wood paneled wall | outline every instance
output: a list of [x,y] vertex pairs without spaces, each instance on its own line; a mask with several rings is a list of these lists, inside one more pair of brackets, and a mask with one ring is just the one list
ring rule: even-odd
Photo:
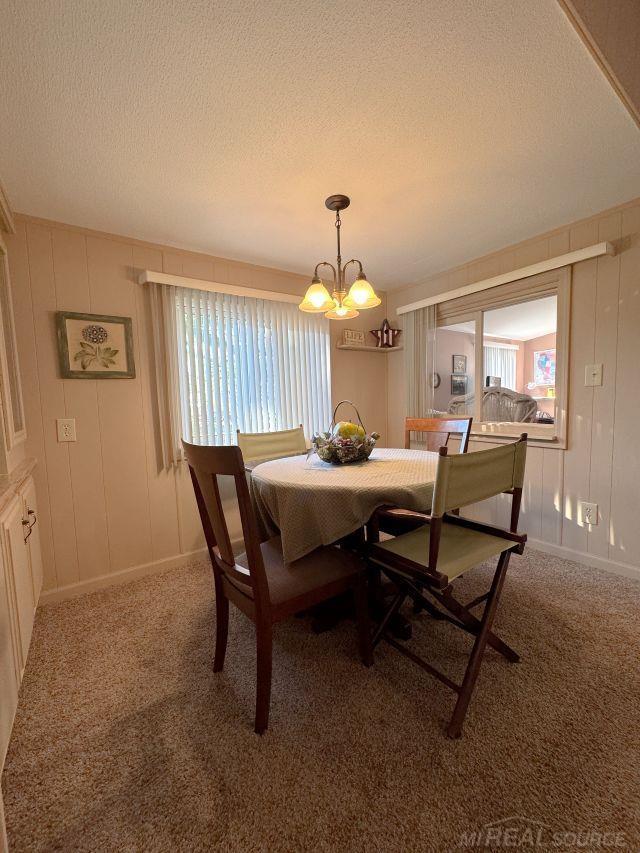
[[[148,342],[150,338],[148,299],[145,287],[137,284],[137,271],[146,268],[224,283],[302,294],[309,281],[303,276],[107,235],[17,215],[16,234],[7,236],[28,434],[26,453],[39,459],[36,470],[46,591],[82,591],[120,576],[128,578],[180,562],[204,546],[188,471],[159,471],[153,399],[154,389]],[[137,378],[130,380],[60,380],[53,315],[57,309],[132,316]],[[334,347],[343,326],[332,323],[332,394],[335,401],[347,397],[356,400],[366,423],[383,434],[386,427],[386,366],[382,354],[339,352]],[[77,425],[77,443],[57,443],[56,418],[75,417]],[[384,318],[384,305],[348,324],[353,327],[372,328]]]
[[[550,550],[633,575],[640,569],[640,520],[637,507],[640,496],[640,259],[640,199],[617,208],[508,248],[439,275],[417,285],[390,291],[387,302],[391,316],[398,306],[608,239],[616,245],[619,253],[582,262],[573,267],[570,348],[568,447],[566,451],[553,448],[531,447],[528,454],[522,525],[532,539],[550,545]],[[404,411],[404,377],[402,353],[388,355],[388,440],[391,445],[401,442]],[[597,502],[601,518],[597,526],[584,526],[578,517],[578,501]],[[602,387],[584,387],[584,365],[598,362],[605,365]],[[482,508],[489,518],[503,522],[507,519],[502,500]],[[471,442],[470,449],[490,446],[485,443]]]

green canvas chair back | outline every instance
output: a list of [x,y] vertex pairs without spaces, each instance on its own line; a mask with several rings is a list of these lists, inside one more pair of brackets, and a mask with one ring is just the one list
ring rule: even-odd
[[435,518],[442,517],[445,513],[489,498],[514,489],[521,489],[523,484],[526,455],[526,436],[522,436],[518,441],[491,449],[464,454],[447,455],[441,451],[438,461],[431,514]]
[[307,448],[302,424],[296,428],[287,430],[262,433],[243,433],[237,430],[237,441],[246,462],[258,459],[270,459],[307,453]]

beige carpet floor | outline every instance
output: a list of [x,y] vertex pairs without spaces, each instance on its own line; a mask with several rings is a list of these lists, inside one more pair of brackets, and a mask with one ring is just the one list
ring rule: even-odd
[[[443,726],[453,707],[453,694],[387,646],[380,646],[373,669],[364,669],[357,659],[354,626],[348,621],[329,633],[314,636],[306,619],[295,619],[276,630],[271,728],[262,739],[253,733],[254,639],[252,625],[233,610],[225,672],[215,677],[211,671],[214,612],[210,568],[200,564],[40,609],[3,782],[11,851],[454,851],[498,837],[485,827],[498,820],[519,839],[541,838],[545,849],[604,850],[595,833],[621,833],[616,840],[635,852],[640,849],[640,693],[638,677],[640,584],[531,551],[513,560],[495,627],[523,656],[516,666],[488,651],[461,741],[444,738]],[[458,675],[471,641],[452,628],[421,615],[415,619],[415,647]],[[489,580],[485,567],[462,581],[470,598]]]

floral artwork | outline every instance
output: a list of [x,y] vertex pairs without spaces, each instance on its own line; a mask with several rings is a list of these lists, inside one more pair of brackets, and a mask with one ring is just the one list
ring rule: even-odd
[[120,350],[107,346],[100,346],[107,341],[109,336],[107,331],[103,326],[95,325],[88,325],[82,331],[82,336],[84,340],[80,341],[80,349],[74,356],[74,361],[80,363],[82,369],[85,370],[96,363],[106,368],[110,367],[116,364],[115,358]]
[[556,349],[548,349],[534,352],[534,386],[555,386],[556,364]]
[[65,378],[130,378],[135,376],[132,339],[132,322],[130,318],[83,314],[71,312],[58,312],[57,317],[58,344],[60,361],[61,375]]

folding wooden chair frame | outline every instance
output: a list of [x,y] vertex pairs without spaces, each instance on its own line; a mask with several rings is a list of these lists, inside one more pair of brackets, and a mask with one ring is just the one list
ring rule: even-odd
[[[375,557],[375,543],[379,538],[377,526],[370,526],[369,531],[376,568],[380,568],[398,589],[389,607],[374,633],[372,641],[374,648],[383,639],[409,659],[455,692],[458,696],[454,711],[446,730],[448,737],[459,738],[478,675],[486,647],[490,645],[510,662],[519,662],[519,655],[491,630],[502,591],[511,553],[523,554],[527,536],[517,533],[522,494],[522,485],[514,487],[505,492],[512,495],[510,531],[445,512],[442,516],[423,515],[425,522],[430,524],[430,546],[427,567],[421,566],[396,554]],[[387,630],[392,619],[408,597],[419,603],[435,618],[443,619],[475,637],[468,664],[461,684],[457,684],[393,637]],[[500,555],[489,591],[464,605],[453,596],[453,586],[446,576],[437,571],[438,552],[443,524],[455,525],[502,538],[511,543]],[[471,611],[485,601],[484,611],[478,619]],[[445,446],[438,451],[440,456],[447,457],[447,450]],[[526,433],[518,441],[526,443]]]

